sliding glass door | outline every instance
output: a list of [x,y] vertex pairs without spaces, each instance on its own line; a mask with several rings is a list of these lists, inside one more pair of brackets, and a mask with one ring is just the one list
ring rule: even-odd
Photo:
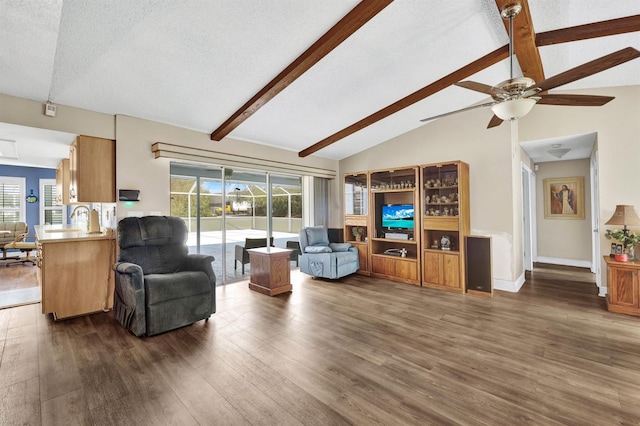
[[302,193],[301,178],[248,170],[237,170],[233,168],[171,163],[171,215],[184,218],[189,228],[189,252],[210,254],[215,257],[214,268],[219,284],[249,278],[251,267],[245,247],[247,239],[266,239],[271,236],[276,246],[287,247],[287,241],[296,241],[302,218]]

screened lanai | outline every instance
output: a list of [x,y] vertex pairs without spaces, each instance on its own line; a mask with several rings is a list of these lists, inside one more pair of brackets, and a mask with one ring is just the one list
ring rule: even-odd
[[[269,172],[233,169],[228,167],[171,163],[171,215],[184,218],[189,230],[188,246],[191,253],[212,254],[216,259],[213,264],[218,284],[248,278],[251,271],[250,263],[244,265],[244,275],[241,262],[236,262],[236,246],[243,246],[247,238],[262,238],[273,237],[275,247],[286,247],[288,241],[298,241],[298,232],[302,225],[302,177]],[[290,267],[295,268],[296,264],[293,260]]]

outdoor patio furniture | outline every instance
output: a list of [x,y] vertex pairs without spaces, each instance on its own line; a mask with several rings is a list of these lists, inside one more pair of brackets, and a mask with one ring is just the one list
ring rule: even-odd
[[299,265],[299,257],[302,253],[300,249],[300,245],[298,241],[287,241],[286,244],[286,248],[292,249],[293,250],[290,255],[290,261],[295,261],[297,268]]
[[[240,262],[242,266],[241,271],[244,276],[245,270],[245,264],[251,263],[250,262],[249,254],[246,249],[265,247],[267,246],[267,238],[246,238],[244,246],[240,245],[235,245],[234,270],[237,270],[237,262]],[[269,246],[273,246],[273,238],[271,236]]]

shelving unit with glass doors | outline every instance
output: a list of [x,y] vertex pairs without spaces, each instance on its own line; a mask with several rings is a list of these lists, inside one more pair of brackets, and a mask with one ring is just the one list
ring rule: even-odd
[[360,267],[357,273],[365,275],[370,275],[369,249],[369,240],[368,236],[369,228],[369,198],[370,176],[368,172],[357,172],[344,175],[344,241],[349,242],[358,249],[359,255]]

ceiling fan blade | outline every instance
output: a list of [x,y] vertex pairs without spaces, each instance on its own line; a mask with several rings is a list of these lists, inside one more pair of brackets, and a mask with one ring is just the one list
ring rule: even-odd
[[639,57],[640,57],[640,52],[632,47],[628,47],[621,50],[586,63],[544,80],[534,85],[527,88],[526,91],[534,89],[539,89],[544,92],[552,89],[603,71]]
[[536,103],[546,105],[575,106],[602,106],[614,99],[616,97],[607,96],[585,95],[561,94],[545,94],[537,96],[542,98]]
[[482,83],[471,81],[459,81],[461,82],[454,83],[454,85],[486,94],[491,95],[497,94],[506,93],[505,91],[499,88],[487,85]]
[[501,123],[502,125],[503,120],[495,115],[493,115],[487,127],[487,129],[499,126]]
[[419,120],[422,122],[425,122],[451,115],[466,111],[467,111],[484,107],[491,106],[495,105],[498,102],[489,102],[487,103],[475,105],[457,110],[441,114],[423,119]]

